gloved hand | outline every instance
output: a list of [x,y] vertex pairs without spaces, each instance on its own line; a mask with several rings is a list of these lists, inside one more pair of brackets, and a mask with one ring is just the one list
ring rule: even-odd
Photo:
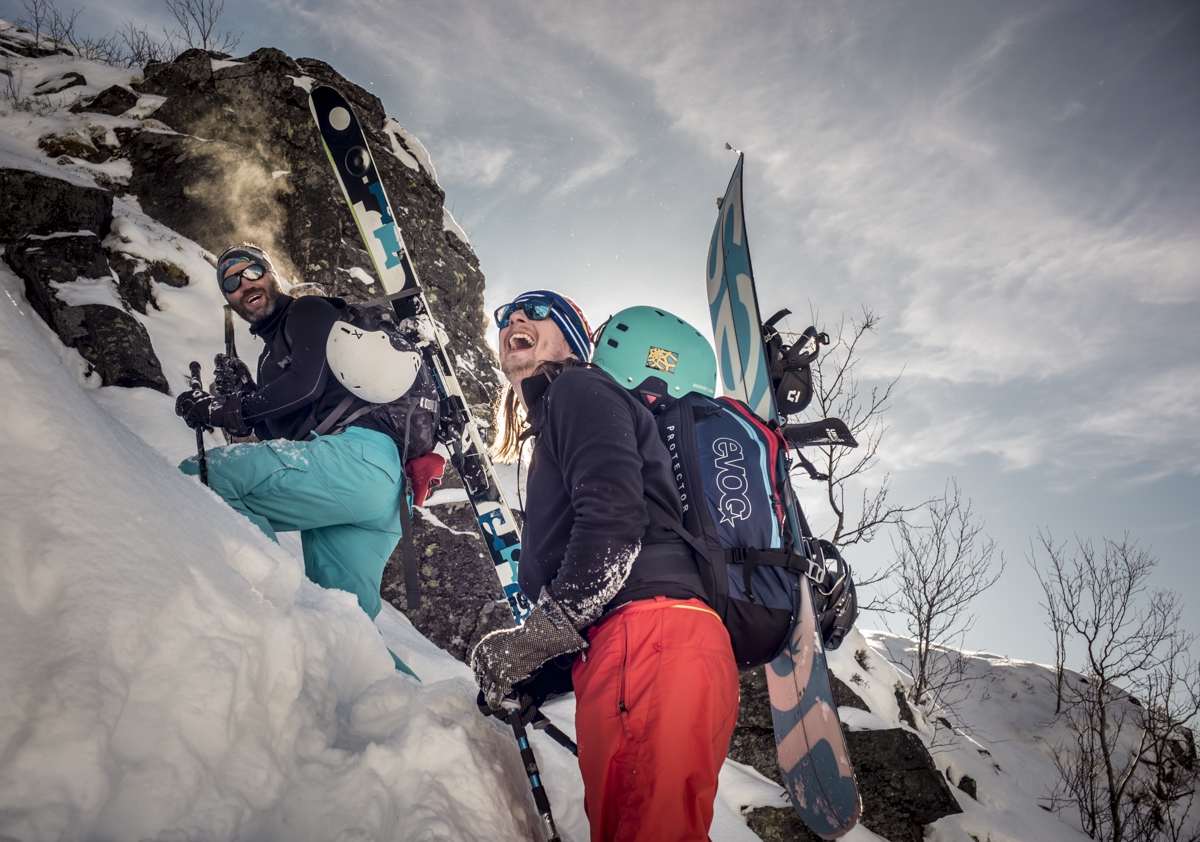
[[[548,700],[569,693],[573,690],[572,677],[572,667],[575,657],[572,653],[550,660],[534,671],[529,677],[514,684],[511,695],[516,701],[523,725],[528,725],[537,717],[539,710]],[[508,710],[492,708],[481,690],[476,701],[482,715],[496,717],[507,722]]]
[[213,397],[207,393],[199,390],[194,389],[183,393],[177,399],[175,410],[177,416],[182,417],[189,428],[197,430],[201,429],[211,431],[213,428],[211,422],[211,412]]
[[537,602],[523,626],[490,633],[479,642],[471,654],[470,662],[487,704],[491,709],[500,709],[504,698],[512,692],[514,684],[526,678],[545,662],[560,655],[572,653],[585,649],[588,645],[544,587]]
[[236,357],[229,357],[222,353],[218,353],[214,358],[214,390],[215,394],[226,396],[246,392],[253,392],[256,387],[251,372],[246,363]]

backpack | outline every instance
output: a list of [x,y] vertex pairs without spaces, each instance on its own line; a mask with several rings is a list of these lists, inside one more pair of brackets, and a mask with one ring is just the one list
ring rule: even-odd
[[800,575],[808,575],[813,582],[814,607],[827,649],[836,649],[857,617],[857,603],[849,568],[831,543],[812,539],[802,521],[804,547],[797,548],[787,525],[784,508],[791,500],[785,461],[788,444],[778,431],[757,418],[744,403],[727,398],[711,399],[694,391],[658,409],[659,434],[669,450],[683,510],[682,524],[655,502],[647,499],[652,515],[678,533],[694,550],[708,600],[728,629],[739,670],[747,670],[771,661],[783,650],[800,607]]
[[[435,446],[439,412],[439,395],[433,378],[419,348],[401,332],[393,309],[386,305],[366,305],[335,298],[325,299],[342,311],[342,317],[331,329],[327,343],[327,356],[332,372],[350,393],[311,431],[318,436],[335,429],[343,429],[360,417],[368,416],[397,443],[404,464],[431,451]],[[356,400],[368,401],[368,405],[347,413]]]

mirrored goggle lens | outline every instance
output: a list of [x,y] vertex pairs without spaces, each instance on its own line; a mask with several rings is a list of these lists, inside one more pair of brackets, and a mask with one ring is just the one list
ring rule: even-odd
[[222,287],[226,293],[232,293],[238,289],[243,279],[250,281],[254,281],[260,279],[267,271],[262,265],[256,264],[251,264],[239,272],[225,277],[222,281]]
[[533,298],[520,303],[509,303],[497,309],[494,314],[495,319],[498,329],[504,329],[509,325],[511,317],[517,310],[522,310],[529,319],[536,321],[543,320],[548,317],[553,304],[550,299],[542,298]]

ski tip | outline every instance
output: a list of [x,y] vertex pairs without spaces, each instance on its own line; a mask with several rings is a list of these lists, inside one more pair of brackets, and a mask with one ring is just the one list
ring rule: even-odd
[[727,141],[725,144],[725,149],[731,151],[733,150],[733,148]]

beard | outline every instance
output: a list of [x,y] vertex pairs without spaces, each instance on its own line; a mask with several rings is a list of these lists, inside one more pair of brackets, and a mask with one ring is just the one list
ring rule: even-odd
[[521,381],[530,376],[540,363],[532,358],[518,361],[508,360],[501,363],[501,371],[511,384],[517,386]]
[[230,306],[238,316],[252,325],[260,323],[273,314],[278,307],[281,299],[284,294],[277,280],[273,276],[270,286],[263,290],[265,305],[256,312],[249,311],[240,303],[236,304],[230,303]]

